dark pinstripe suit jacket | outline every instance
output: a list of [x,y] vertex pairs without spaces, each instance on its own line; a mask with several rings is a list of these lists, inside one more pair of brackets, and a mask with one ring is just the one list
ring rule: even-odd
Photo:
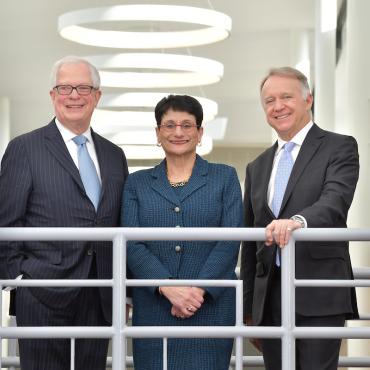
[[[111,227],[119,225],[121,199],[123,184],[128,173],[126,160],[122,150],[96,133],[92,133],[101,172],[102,184],[102,196],[97,212],[86,194],[78,171],[53,120],[46,126],[18,137],[11,141],[3,157],[0,178],[0,227]],[[112,273],[112,252],[107,242],[43,242],[34,241],[21,243],[8,243],[2,246],[0,253],[1,260],[0,277],[13,278],[21,274],[26,278],[88,278],[92,259],[91,251],[95,252],[97,264],[97,273],[99,278],[110,278]],[[78,294],[79,288],[33,288],[33,294],[41,301],[51,307],[64,307]],[[100,289],[101,297],[106,308],[106,318],[110,319],[110,289]]]

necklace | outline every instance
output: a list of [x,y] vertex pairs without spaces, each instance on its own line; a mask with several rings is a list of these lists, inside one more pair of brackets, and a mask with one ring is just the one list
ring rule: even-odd
[[171,187],[176,188],[185,186],[189,181],[190,177],[190,175],[187,179],[176,182],[172,182],[169,178],[168,170],[166,167],[166,172],[167,178]]
[[188,179],[186,180],[185,180],[178,182],[171,182],[169,179],[170,186],[174,188],[181,187],[185,186],[188,182],[190,180]]

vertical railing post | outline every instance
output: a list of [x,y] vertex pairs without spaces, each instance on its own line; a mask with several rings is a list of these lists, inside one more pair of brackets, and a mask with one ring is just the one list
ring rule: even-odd
[[[243,282],[238,280],[236,287],[236,326],[238,327],[243,326]],[[243,370],[243,336],[237,336],[235,342],[235,370]]]
[[124,330],[124,325],[126,325],[126,255],[126,239],[122,233],[113,238],[113,287],[112,322],[114,333],[112,340],[112,370],[121,370],[126,368],[126,338]]
[[163,337],[163,369],[161,370],[168,370],[168,339],[167,337]]
[[71,344],[70,342],[71,349],[70,354],[71,352],[70,358],[71,364],[70,368],[71,370],[75,370],[75,338],[72,337],[71,340]]
[[[3,316],[2,318],[3,310],[3,302],[2,297],[3,293],[2,291],[2,287],[0,284],[0,312],[1,318],[0,327],[3,328]],[[2,351],[3,347],[2,345],[3,339],[4,338],[0,337],[0,370],[2,367]]]
[[281,275],[281,308],[282,320],[281,324],[284,330],[282,341],[282,369],[291,370],[295,370],[295,339],[292,332],[295,327],[295,239],[292,237],[287,245],[283,248],[282,252]]

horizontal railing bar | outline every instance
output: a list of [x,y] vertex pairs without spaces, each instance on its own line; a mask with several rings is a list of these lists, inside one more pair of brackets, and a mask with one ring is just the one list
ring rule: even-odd
[[[37,286],[60,287],[113,287],[113,280],[107,279],[54,279],[28,279],[24,280],[16,279],[10,280],[0,280],[0,287],[6,286],[17,287],[26,287],[24,286],[33,287]],[[185,279],[177,280],[157,279],[126,279],[126,285],[131,287],[135,286],[139,287],[148,286],[180,286],[186,284],[188,285],[228,287],[235,287],[242,281],[238,280],[207,280]],[[353,280],[332,280],[302,279],[295,279],[295,287],[370,287],[370,280],[357,279]]]
[[360,279],[352,280],[332,280],[304,279],[296,279],[295,282],[295,286],[298,287],[369,287],[370,285],[370,280],[364,280]]
[[24,279],[26,280],[18,279],[13,279],[11,280],[0,280],[0,286],[23,287],[47,286],[50,287],[109,287],[113,286],[113,279],[54,279]]
[[[370,367],[370,357],[344,357],[340,356],[339,359],[338,367]],[[261,356],[243,356],[243,365],[247,366],[264,367],[263,357]],[[15,356],[3,357],[2,362],[2,368],[15,367],[19,367],[20,365],[19,357]],[[133,356],[126,356],[126,366],[133,366]],[[107,361],[107,368],[112,368],[112,358],[108,356]],[[232,356],[230,363],[232,366],[235,365],[235,356]]]
[[[353,270],[354,278],[357,279],[370,279],[370,268],[364,267],[354,267]],[[240,278],[240,267],[235,268],[235,272],[238,278]]]
[[183,286],[184,284],[188,285],[192,285],[214,287],[237,287],[238,285],[242,285],[242,281],[238,280],[211,280],[199,279],[201,280],[193,279],[183,279],[179,280],[171,279],[172,280],[164,279],[158,279],[160,280],[152,279],[126,279],[126,285],[131,287],[134,286],[140,287],[149,286]]
[[[66,286],[69,287],[75,286],[80,287],[109,287],[113,286],[113,280],[100,280],[94,279],[90,280],[86,279],[82,280],[83,279],[58,279],[54,280],[50,279],[28,279],[24,280],[15,279],[11,280],[0,280],[0,287],[5,286],[17,287],[20,286],[28,286],[33,287],[37,286],[60,287]],[[236,287],[243,284],[241,280],[211,280],[183,279],[179,280],[157,279],[159,280],[151,279],[126,279],[126,286],[136,286],[140,287],[147,286],[175,286],[192,285],[214,287]]]
[[[124,234],[127,240],[246,240],[259,241],[265,239],[265,228],[153,228],[19,228],[0,228],[0,240],[5,241],[25,241],[32,240],[47,241],[52,240],[69,241],[73,240],[96,241],[112,240],[120,234]],[[370,229],[324,228],[308,228],[294,231],[293,233],[295,241],[370,241]]]
[[[131,327],[132,326],[123,328],[126,337],[139,338],[158,338],[159,334],[165,332],[167,337],[176,338],[230,338],[238,336],[242,336],[248,338],[279,338],[284,334],[285,329],[281,327],[253,326],[235,327],[237,326],[194,326],[190,327],[166,326],[153,326],[148,327],[142,326]],[[4,338],[109,338],[113,336],[114,332],[113,327],[61,327],[50,326],[46,327],[8,327],[0,328],[0,337]],[[370,328],[364,327],[295,327],[292,332],[296,338],[356,338],[358,339],[370,337]]]
[[114,334],[113,327],[109,326],[105,327],[98,326],[94,327],[68,326],[60,327],[56,326],[38,327],[32,327],[4,327],[0,328],[0,338],[14,339],[21,338],[111,338]]
[[188,327],[154,326],[156,327],[148,326],[149,327],[141,326],[136,326],[134,327],[127,327],[124,329],[126,337],[137,338],[156,338],[161,337],[161,333],[165,333],[166,337],[171,338],[232,338],[237,336],[241,336],[251,338],[279,338],[284,334],[285,330],[280,327],[264,327],[246,326],[242,327],[228,326],[217,326],[213,327],[209,326],[195,326]]
[[[300,241],[361,241],[370,241],[370,229],[352,228],[351,229],[345,228],[308,228],[306,229],[300,229],[293,232],[295,241]],[[320,245],[317,246],[320,247]]]
[[0,228],[0,241],[27,241],[31,240],[48,241],[52,240],[67,241],[103,241],[112,240],[117,236],[123,234],[127,240],[211,240],[265,240],[265,228],[178,228],[174,227],[170,228],[116,228]]
[[354,278],[357,279],[370,279],[370,268],[364,267],[354,267],[353,270]]
[[340,338],[363,339],[369,339],[370,335],[370,327],[308,327],[297,327],[292,330],[292,332],[295,338]]

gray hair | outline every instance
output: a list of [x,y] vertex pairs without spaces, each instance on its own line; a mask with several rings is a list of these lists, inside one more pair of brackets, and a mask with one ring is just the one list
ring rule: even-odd
[[80,57],[74,56],[66,56],[56,62],[55,63],[52,68],[50,78],[51,88],[55,87],[57,83],[57,76],[60,69],[63,65],[68,64],[84,64],[89,68],[91,76],[92,83],[94,88],[99,89],[100,87],[100,76],[98,71],[94,65],[93,65],[85,59]]
[[267,81],[269,77],[274,76],[278,76],[292,78],[297,80],[300,82],[302,90],[302,95],[305,100],[310,93],[311,95],[311,93],[309,85],[307,78],[303,73],[296,69],[291,67],[286,66],[286,67],[273,68],[269,70],[268,75],[262,79],[260,86],[260,91],[262,91],[262,89],[266,81]]

